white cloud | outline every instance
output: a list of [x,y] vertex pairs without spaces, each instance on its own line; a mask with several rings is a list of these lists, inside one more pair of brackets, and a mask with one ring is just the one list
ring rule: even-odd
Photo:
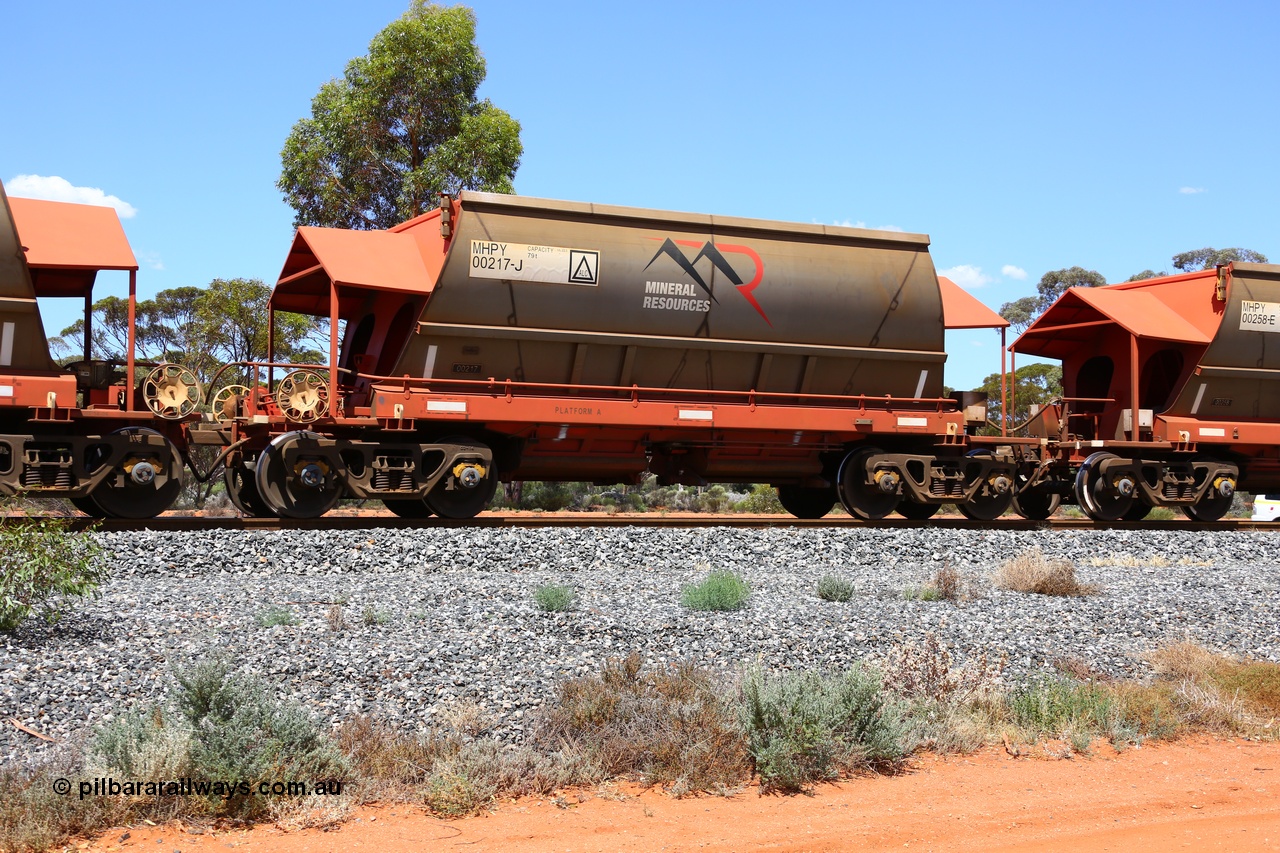
[[135,255],[139,261],[150,269],[157,271],[163,271],[165,268],[159,253],[153,252],[136,252]]
[[992,282],[992,278],[982,272],[981,268],[971,265],[960,265],[939,271],[938,274],[951,280],[966,290],[970,290],[982,287]]
[[136,208],[115,196],[106,194],[102,189],[91,187],[77,187],[62,177],[19,174],[6,183],[5,187],[8,194],[13,196],[109,207],[113,207],[121,218],[133,218],[137,212]]
[[865,221],[855,221],[847,220],[836,221],[831,224],[841,227],[897,232],[905,232],[905,229],[895,225],[890,225],[868,226]]
[[1178,193],[1187,195],[1198,194],[1205,192],[1204,187],[1196,187],[1184,186],[1179,189]]
[[1022,281],[1027,279],[1027,272],[1023,269],[1014,265],[1006,264],[1001,268],[1001,273],[1004,277]]

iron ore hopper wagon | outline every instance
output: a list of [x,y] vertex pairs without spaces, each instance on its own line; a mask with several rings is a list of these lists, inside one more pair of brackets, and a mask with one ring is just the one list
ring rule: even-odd
[[1065,397],[1040,411],[1029,424],[1029,441],[1010,440],[1022,459],[1016,508],[1028,518],[1046,518],[1063,499],[1076,502],[1087,515],[1099,521],[1140,520],[1155,506],[1180,507],[1190,518],[1213,522],[1229,510],[1237,488],[1256,493],[1280,490],[1280,266],[1234,262],[1218,269],[1097,288],[1071,288],[1012,345],[1014,352],[1062,360]]
[[266,363],[267,385],[228,386],[214,395],[216,429],[192,429],[191,441],[224,446],[226,487],[238,507],[250,515],[321,516],[344,497],[379,499],[401,516],[469,518],[488,505],[500,480],[634,482],[650,471],[663,483],[766,482],[776,485],[784,507],[799,517],[819,517],[840,501],[853,515],[929,517],[946,501],[974,518],[993,518],[1010,507],[1017,473],[1013,456],[974,448],[968,433],[986,420],[980,399],[943,397],[944,333],[948,316],[966,325],[1002,325],[1003,321],[957,288],[938,282],[925,236],[816,225],[793,224],[464,192],[429,213],[384,232],[299,227],[271,300],[271,308],[330,319],[330,364],[308,368]]
[[[104,207],[7,197],[0,186],[0,495],[66,499],[86,513],[97,517],[149,518],[169,508],[181,490],[186,449],[186,424],[200,419],[201,389],[193,373],[179,365],[144,363],[134,357],[137,264],[114,209]],[[129,272],[127,352],[123,358],[99,357],[93,351],[93,290],[98,271],[117,270]],[[51,358],[37,297],[82,298],[85,309],[83,358],[63,368]]]

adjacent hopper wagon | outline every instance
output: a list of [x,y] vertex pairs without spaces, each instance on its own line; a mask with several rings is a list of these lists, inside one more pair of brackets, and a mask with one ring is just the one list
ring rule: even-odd
[[1017,507],[1030,517],[1045,517],[1065,496],[1096,520],[1141,519],[1155,506],[1179,507],[1198,520],[1218,520],[1230,508],[1236,488],[1265,493],[1280,488],[1280,265],[1233,263],[1216,269],[1099,288],[1071,288],[1014,342],[1013,351],[1062,360],[1065,397],[1039,412],[1028,427],[1037,446],[1018,445],[1026,455]]
[[[133,358],[133,338],[137,264],[114,209],[21,198],[9,200],[0,186],[0,494],[67,500],[90,515],[145,519],[168,509],[181,491],[186,441],[183,423],[199,418],[200,388],[193,374],[178,365],[142,363]],[[98,272],[105,270],[128,271],[128,353],[123,359],[95,358],[92,348],[93,290]],[[63,367],[51,357],[37,298],[54,297],[84,300],[84,358]]]

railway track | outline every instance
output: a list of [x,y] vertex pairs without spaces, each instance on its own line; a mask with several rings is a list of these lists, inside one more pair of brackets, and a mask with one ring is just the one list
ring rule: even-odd
[[166,515],[144,520],[113,519],[97,520],[80,516],[8,516],[0,519],[3,526],[28,524],[49,517],[67,518],[72,530],[96,529],[109,532],[139,530],[170,531],[241,530],[319,530],[410,529],[426,528],[609,527],[627,526],[673,528],[741,527],[746,528],[792,527],[797,528],[838,528],[843,527],[898,528],[940,527],[950,529],[1051,530],[1105,529],[1178,531],[1183,530],[1280,530],[1280,524],[1232,518],[1208,524],[1184,519],[1099,523],[1086,518],[1058,517],[1043,521],[1032,521],[1016,517],[1004,517],[986,523],[960,517],[935,517],[923,522],[894,517],[876,521],[865,521],[844,515],[833,515],[812,521],[779,515],[618,514],[588,513],[536,514],[525,513],[513,515],[484,513],[472,519],[456,520],[433,517],[420,520],[370,515],[335,515],[303,520],[294,519]]

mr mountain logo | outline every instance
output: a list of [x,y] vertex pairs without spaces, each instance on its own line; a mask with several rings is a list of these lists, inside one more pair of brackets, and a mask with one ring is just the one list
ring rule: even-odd
[[[711,303],[719,301],[698,270],[696,265],[705,258],[713,269],[721,271],[770,327],[771,322],[752,292],[762,282],[764,271],[762,260],[756,252],[747,246],[728,244],[717,244],[713,241],[699,242],[666,238],[654,256],[645,267],[646,271],[662,258],[670,258],[705,294],[709,299],[695,298],[700,295],[690,283],[660,281],[646,281],[643,307],[661,309],[695,311],[704,313],[710,310]],[[726,257],[725,254],[745,256],[754,266],[754,276],[747,283]],[[696,256],[690,261],[681,247],[698,248]]]

